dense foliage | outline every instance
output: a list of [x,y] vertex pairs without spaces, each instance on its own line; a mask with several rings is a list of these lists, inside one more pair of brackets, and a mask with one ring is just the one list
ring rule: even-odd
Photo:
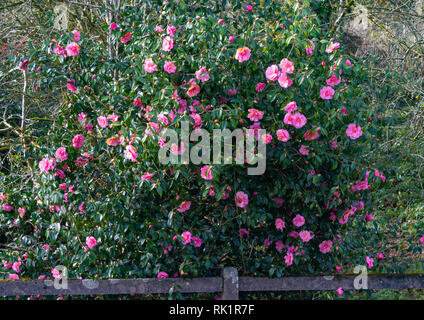
[[[213,275],[222,265],[232,265],[248,275],[281,276],[287,274],[331,272],[349,257],[349,263],[375,265],[370,257],[361,254],[345,255],[350,249],[346,236],[353,224],[365,225],[372,220],[373,207],[370,190],[384,183],[385,177],[376,164],[367,163],[361,156],[373,150],[383,122],[366,95],[367,72],[360,62],[344,53],[342,44],[321,34],[316,16],[306,1],[288,1],[283,5],[268,0],[248,6],[237,1],[229,3],[231,10],[224,11],[226,4],[190,6],[184,1],[166,3],[150,1],[146,7],[125,7],[112,23],[101,26],[111,41],[102,41],[76,31],[58,35],[45,41],[41,47],[32,47],[20,61],[20,68],[34,77],[38,92],[49,90],[60,92],[60,113],[44,136],[28,143],[28,159],[35,158],[26,184],[4,183],[1,191],[0,242],[6,250],[0,251],[0,277],[7,278],[13,273],[23,277],[55,276],[55,265],[67,266],[70,277],[99,278]],[[268,135],[257,137],[267,143],[266,172],[259,176],[247,175],[247,165],[160,164],[157,153],[166,145],[159,135],[161,128],[181,129],[181,121],[190,121],[190,128],[215,129],[264,128]],[[179,150],[189,150],[196,144],[192,142]]]

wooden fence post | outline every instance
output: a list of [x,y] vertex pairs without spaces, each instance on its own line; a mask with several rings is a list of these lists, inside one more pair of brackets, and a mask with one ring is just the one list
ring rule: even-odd
[[232,267],[224,267],[222,272],[223,284],[222,300],[238,300],[239,298],[239,283],[238,272],[236,268]]

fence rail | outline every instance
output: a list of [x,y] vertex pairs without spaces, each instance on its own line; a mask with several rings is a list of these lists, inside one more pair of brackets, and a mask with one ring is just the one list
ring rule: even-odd
[[[354,284],[355,276],[328,276],[306,277],[265,278],[255,277],[238,277],[237,268],[227,267],[223,269],[221,277],[216,277],[185,279],[158,279],[154,278],[138,279],[80,280],[67,280],[67,288],[56,289],[52,280],[24,280],[0,281],[0,296],[54,295],[96,295],[119,294],[149,294],[168,293],[171,289],[183,293],[222,293],[222,300],[238,300],[240,291],[293,291],[316,290],[335,290],[340,287],[350,290],[355,289]],[[367,289],[402,289],[411,288],[420,289],[424,288],[424,274],[416,275],[367,275]]]

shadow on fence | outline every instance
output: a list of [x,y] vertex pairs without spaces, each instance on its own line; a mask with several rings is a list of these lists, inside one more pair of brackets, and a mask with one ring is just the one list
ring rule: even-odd
[[[153,278],[139,279],[78,280],[57,281],[62,288],[57,289],[53,280],[34,280],[0,281],[0,296],[54,295],[95,295],[118,294],[150,294],[169,293],[171,289],[183,293],[207,293],[222,292],[221,299],[226,300],[238,300],[240,291],[293,291],[316,290],[335,290],[340,287],[349,290],[355,290],[354,281],[357,276],[326,276],[304,277],[267,278],[255,277],[238,277],[237,268],[227,267],[223,269],[221,277],[215,277],[184,279],[172,278],[160,279]],[[419,289],[424,288],[424,274],[417,275],[367,275],[367,289],[403,289],[412,288]]]

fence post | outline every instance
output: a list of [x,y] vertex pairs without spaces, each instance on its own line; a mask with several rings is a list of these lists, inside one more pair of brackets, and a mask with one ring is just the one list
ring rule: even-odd
[[222,271],[223,285],[222,301],[223,300],[238,300],[239,298],[239,290],[238,273],[236,268],[232,267],[224,267]]

